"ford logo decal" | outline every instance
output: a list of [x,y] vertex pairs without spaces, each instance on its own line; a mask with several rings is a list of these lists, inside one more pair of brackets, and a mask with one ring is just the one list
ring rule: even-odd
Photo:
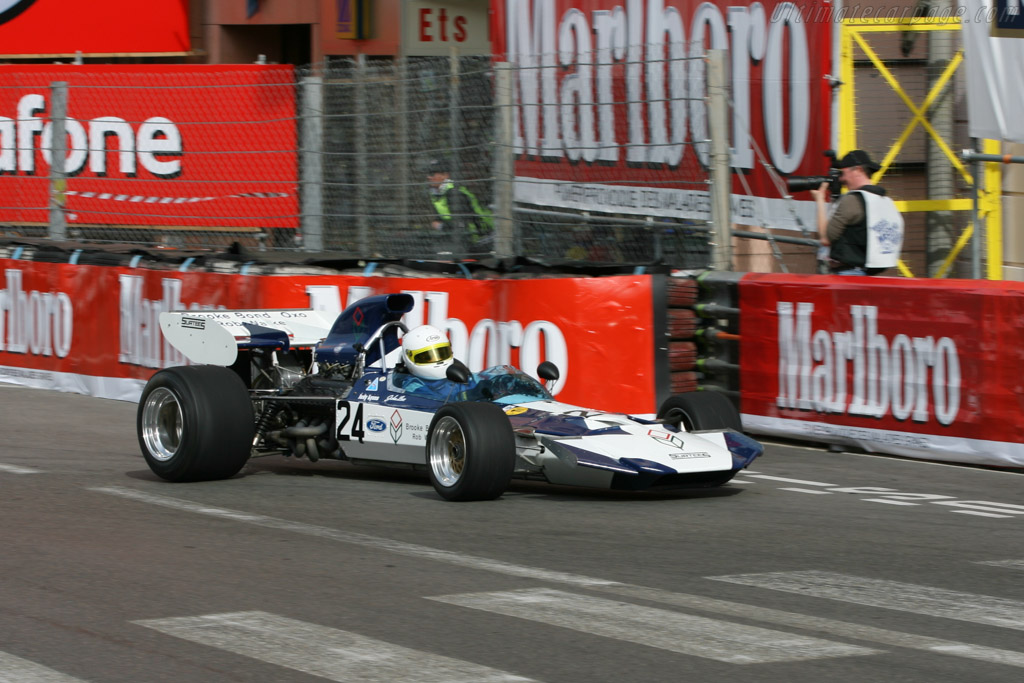
[[371,419],[367,422],[367,428],[371,431],[376,432],[380,432],[386,430],[386,425],[384,421],[380,419],[375,418]]

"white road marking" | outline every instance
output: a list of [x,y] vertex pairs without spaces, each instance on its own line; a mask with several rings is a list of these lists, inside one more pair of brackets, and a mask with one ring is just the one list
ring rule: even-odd
[[728,483],[735,484],[748,485],[756,483],[756,482],[749,481],[747,480],[733,479]]
[[1013,516],[1008,515],[989,513],[977,511],[959,510],[953,510],[950,512],[993,518],[1010,518]]
[[892,505],[909,506],[916,506],[920,504],[916,503],[908,502],[890,499],[870,498],[866,498],[862,501],[870,502],[874,502],[888,504]]
[[210,506],[121,487],[96,487],[89,490],[132,499],[142,502],[234,521],[243,522],[266,528],[288,531],[377,549],[407,556],[412,556],[497,573],[584,587],[617,584],[618,582],[555,571],[517,565],[399,541],[266,516]]
[[436,596],[428,599],[469,608],[543,623],[642,645],[734,664],[753,664],[875,654],[882,651],[809,637],[655,608],[547,589],[525,589],[513,591]]
[[730,616],[867,642],[873,642],[891,648],[896,647],[955,655],[976,660],[1024,668],[1024,653],[981,646],[906,633],[868,626],[700,596],[637,586],[622,585],[597,587],[591,590],[712,613],[717,617]]
[[975,562],[977,564],[1000,567],[1006,567],[1018,569],[1024,569],[1024,559],[1018,560],[985,561]]
[[404,647],[345,631],[304,622],[264,612],[255,611],[199,616],[135,621],[134,623],[172,636],[334,681],[363,681],[367,682],[414,681],[426,683],[463,683],[533,680],[477,664]]
[[757,478],[775,481],[813,486],[830,487],[834,487],[838,486],[834,484],[796,479],[757,474],[758,475],[751,475]]
[[72,677],[27,660],[15,656],[0,650],[0,683],[82,683],[82,679]]
[[805,489],[789,487],[780,487],[779,490],[782,490],[796,492],[811,494],[824,495],[830,495],[832,492],[810,489]]
[[960,642],[920,636],[885,629],[699,596],[633,585],[586,576],[518,565],[369,536],[221,508],[216,508],[119,487],[90,488],[90,490],[195,513],[323,538],[490,572],[563,584],[585,589],[707,612],[719,617],[725,615],[803,630],[810,630],[882,645],[942,653],[1024,668],[1024,653],[977,646]]
[[907,583],[858,577],[829,572],[811,570],[806,571],[749,574],[706,577],[714,580],[874,607],[1020,630],[1024,630],[1024,602],[1005,598],[961,592]]
[[42,470],[20,466],[3,464],[0,464],[0,472],[15,474],[31,474],[42,473]]

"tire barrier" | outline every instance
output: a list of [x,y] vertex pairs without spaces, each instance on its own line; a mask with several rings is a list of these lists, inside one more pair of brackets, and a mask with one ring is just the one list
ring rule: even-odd
[[713,271],[706,271],[697,275],[686,275],[670,278],[667,284],[668,323],[670,384],[673,393],[700,390],[721,392],[738,406],[740,393],[739,374],[739,318],[738,283],[744,274]]

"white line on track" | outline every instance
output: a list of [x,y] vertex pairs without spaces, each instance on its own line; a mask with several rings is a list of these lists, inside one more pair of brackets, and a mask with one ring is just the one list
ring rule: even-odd
[[708,612],[718,617],[725,615],[880,644],[889,647],[899,647],[941,653],[1024,668],[1024,653],[972,645],[960,642],[920,636],[895,631],[700,596],[632,585],[609,580],[513,564],[376,537],[200,504],[122,487],[98,487],[89,490],[146,503],[218,518],[318,537],[495,573],[563,584],[579,588]]
[[72,677],[19,657],[0,651],[0,683],[82,683],[82,679]]
[[975,562],[976,564],[1000,567],[1005,567],[1024,570],[1024,559],[1018,559],[1014,560],[986,561]]
[[909,502],[896,500],[875,498],[864,498],[863,501],[868,502],[874,502],[888,504],[892,505],[907,506],[916,506],[920,504]]
[[549,589],[525,589],[514,591],[437,596],[428,599],[478,610],[506,615],[642,645],[733,664],[752,664],[876,654],[882,651],[872,649],[682,613]]
[[255,611],[188,617],[147,620],[132,622],[169,635],[334,681],[361,681],[368,682],[415,681],[425,683],[480,683],[533,680],[473,663],[403,647],[349,632],[300,621],[264,612]]
[[42,473],[42,470],[20,466],[4,464],[0,463],[0,472],[15,474],[31,474]]
[[782,490],[809,494],[824,495],[831,495],[831,492],[811,489],[806,489],[791,487],[780,487],[779,490]]
[[798,479],[780,477],[760,474],[750,475],[756,478],[789,483],[812,486],[829,487],[837,487],[836,484],[818,482]]
[[748,574],[707,577],[714,580],[862,605],[1019,630],[1024,630],[1024,602],[992,596],[974,594],[894,581],[864,578],[829,572],[811,570],[805,571]]

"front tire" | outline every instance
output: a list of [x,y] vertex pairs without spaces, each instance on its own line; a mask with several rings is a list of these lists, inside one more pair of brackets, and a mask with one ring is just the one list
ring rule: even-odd
[[510,481],[515,465],[515,439],[509,419],[497,405],[489,403],[464,402],[446,405],[436,413],[431,423],[427,447],[427,464],[431,482],[440,496],[449,501],[471,501],[496,499],[505,491]]
[[226,479],[238,473],[250,456],[255,429],[253,408],[246,387],[237,374],[224,366],[199,365],[167,368],[158,372],[150,379],[142,393],[137,414],[137,431],[141,450],[150,469],[161,478],[175,482]]
[[742,431],[741,417],[733,404],[725,395],[709,391],[683,393],[671,396],[664,401],[656,415],[659,420],[679,424],[688,431],[727,429]]

